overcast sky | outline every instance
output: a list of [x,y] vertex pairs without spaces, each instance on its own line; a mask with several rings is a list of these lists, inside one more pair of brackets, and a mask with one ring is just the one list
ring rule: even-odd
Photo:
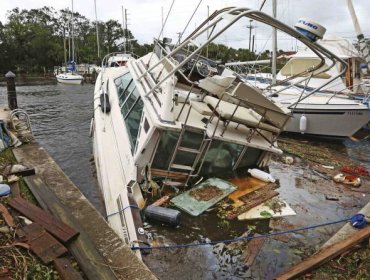
[[[348,10],[346,0],[277,0],[278,6],[278,19],[289,25],[294,25],[300,17],[307,18],[319,23],[327,28],[327,34],[332,34],[344,37],[352,41],[356,36]],[[158,36],[161,28],[162,14],[162,8],[165,18],[173,0],[96,0],[98,20],[106,21],[110,19],[115,19],[122,22],[122,6],[128,10],[129,16],[129,28],[140,43],[151,43],[153,38]],[[176,38],[176,32],[181,32],[200,0],[176,0],[165,28],[165,36]],[[57,10],[71,7],[72,0],[0,0],[0,21],[6,22],[6,12],[16,7],[24,9],[40,8],[44,6],[50,6]],[[217,9],[229,6],[241,6],[258,9],[263,0],[230,0],[226,1],[218,0],[203,0],[193,20],[189,26],[189,32],[207,17],[207,5],[211,13]],[[364,35],[370,38],[370,0],[352,0]],[[244,26],[244,32],[233,33],[218,40],[229,46],[248,48],[249,30]],[[90,19],[95,20],[94,7],[94,0],[74,0],[74,10]],[[263,26],[257,25],[252,31],[256,36],[257,49],[261,50],[267,44],[268,49],[271,32],[266,30]],[[295,42],[283,35],[279,35],[278,47],[285,49],[295,49]],[[271,14],[271,0],[267,0],[263,11]]]

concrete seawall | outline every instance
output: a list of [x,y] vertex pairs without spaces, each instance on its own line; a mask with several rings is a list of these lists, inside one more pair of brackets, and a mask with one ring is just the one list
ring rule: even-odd
[[[54,211],[54,215],[67,224],[74,226],[78,226],[78,230],[83,233],[76,239],[86,238],[98,251],[104,262],[94,259],[86,260],[91,265],[103,266],[112,270],[112,274],[107,273],[105,279],[157,279],[154,275],[134,253],[118,236],[109,226],[106,221],[67,176],[45,150],[38,144],[34,142],[13,149],[13,152],[18,162],[26,166],[35,168],[36,174],[44,189],[49,189],[63,206],[63,211]],[[34,184],[40,184],[36,177]],[[78,252],[71,250],[72,254],[78,254]],[[88,266],[84,269],[88,270]],[[95,276],[88,277],[89,279]]]

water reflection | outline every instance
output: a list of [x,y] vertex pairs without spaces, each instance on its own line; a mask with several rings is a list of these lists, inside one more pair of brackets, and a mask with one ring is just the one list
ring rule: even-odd
[[[84,194],[95,206],[101,212],[105,211],[97,183],[93,175],[94,166],[92,164],[92,142],[89,136],[90,121],[92,116],[93,85],[88,84],[82,85],[65,85],[58,84],[54,85],[32,86],[17,86],[18,107],[25,110],[30,116],[32,126],[35,138],[50,154],[60,166],[63,170],[80,189]],[[6,88],[1,87],[0,92],[2,100],[6,100]]]

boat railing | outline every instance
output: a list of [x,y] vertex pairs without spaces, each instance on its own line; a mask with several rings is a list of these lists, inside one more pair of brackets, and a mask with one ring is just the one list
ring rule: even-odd
[[137,59],[138,57],[137,55],[131,52],[111,52],[113,53],[109,53],[103,57],[101,65],[103,69],[107,67],[109,67],[109,59],[120,56],[123,58],[125,58],[124,57]]
[[[216,39],[228,29],[242,18],[246,17],[269,25],[297,39],[311,49],[314,53],[321,61],[318,65],[300,73],[292,76],[280,83],[284,83],[300,76],[304,75],[305,77],[289,86],[294,86],[294,84],[301,83],[310,79],[310,73],[317,75],[327,71],[333,67],[339,62],[343,65],[342,70],[337,76],[333,77],[325,83],[302,97],[302,100],[319,91],[326,86],[345,73],[347,66],[346,62],[327,49],[318,44],[312,42],[305,37],[300,33],[291,27],[262,12],[245,8],[238,8],[230,7],[223,10],[212,15],[204,22],[190,35],[181,43],[176,47],[170,51],[156,63],[146,64],[146,71],[137,79],[140,80],[151,73],[158,65],[166,63],[166,60],[170,60],[176,54],[185,48],[189,44],[196,41],[196,39],[209,33],[206,40],[203,44],[197,44],[192,52],[180,62],[170,71],[159,80],[155,82],[157,83],[146,93],[146,97],[161,87],[164,82],[178,72],[188,63],[192,60],[199,58],[202,51],[212,42]],[[221,27],[220,30],[214,31],[217,25],[227,17],[226,25]],[[325,57],[332,61],[328,66],[325,62]],[[279,90],[283,91],[284,89]]]

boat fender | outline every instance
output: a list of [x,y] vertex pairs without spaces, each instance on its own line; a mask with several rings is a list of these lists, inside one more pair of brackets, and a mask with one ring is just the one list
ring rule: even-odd
[[109,101],[109,97],[107,93],[102,93],[100,96],[100,106],[103,113],[109,113],[111,109],[111,107]]
[[300,119],[300,121],[299,128],[302,134],[304,134],[307,129],[307,119],[305,115],[303,114]]
[[251,175],[251,176],[256,178],[260,180],[265,182],[269,182],[274,183],[276,181],[271,174],[265,172],[261,170],[255,168],[253,169],[248,169],[248,171]]
[[94,118],[92,118],[90,124],[89,136],[92,137],[94,133]]
[[180,213],[178,210],[158,206],[150,205],[144,211],[144,216],[149,219],[155,221],[167,224],[176,227],[180,224],[181,211]]

